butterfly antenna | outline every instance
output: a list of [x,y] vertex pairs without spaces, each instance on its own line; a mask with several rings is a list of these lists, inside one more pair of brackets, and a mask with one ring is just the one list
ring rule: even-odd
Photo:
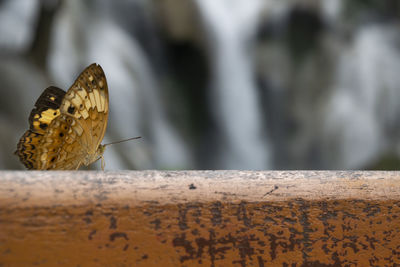
[[136,139],[140,139],[141,137],[139,136],[137,137],[135,137],[122,140],[113,142],[106,144],[103,145],[104,147],[110,145],[116,144],[128,141]]

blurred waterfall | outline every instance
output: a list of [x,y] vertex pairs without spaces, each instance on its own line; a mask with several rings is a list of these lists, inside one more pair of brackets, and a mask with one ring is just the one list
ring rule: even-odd
[[258,0],[238,0],[234,1],[228,0],[197,0],[196,2],[203,20],[208,43],[213,75],[211,85],[211,99],[213,111],[221,131],[220,144],[219,168],[236,169],[263,169],[270,168],[268,136],[263,126],[263,119],[260,113],[260,103],[258,99],[253,66],[251,50],[257,28],[257,24],[262,2]]
[[0,168],[23,168],[17,158],[12,155],[19,137],[28,128],[28,116],[42,90],[51,84],[67,90],[83,68],[93,62],[100,63],[106,74],[110,91],[110,110],[108,127],[104,143],[140,135],[143,139],[109,147],[106,152],[106,169],[190,169],[194,168],[219,169],[338,169],[387,168],[396,169],[400,164],[400,6],[399,1],[319,0],[159,0],[155,1],[139,0],[46,1],[2,0],[0,5],[0,122],[5,127],[0,127]]
[[[0,47],[10,52],[13,51],[23,50],[27,49],[33,37],[34,30],[39,6],[39,2],[36,0],[29,1],[19,0],[15,0],[9,1],[0,2],[1,5],[3,5],[0,9]],[[3,54],[6,51],[2,51]]]
[[354,41],[348,48],[344,49],[337,66],[337,76],[333,87],[331,99],[326,112],[325,129],[325,137],[331,145],[329,155],[336,155],[331,159],[331,166],[339,168],[357,168],[377,159],[382,152],[400,155],[400,145],[392,146],[400,141],[400,131],[399,127],[400,119],[400,92],[399,88],[400,82],[400,53],[398,46],[400,39],[400,33],[397,28],[384,25],[369,25],[363,27],[355,34]]

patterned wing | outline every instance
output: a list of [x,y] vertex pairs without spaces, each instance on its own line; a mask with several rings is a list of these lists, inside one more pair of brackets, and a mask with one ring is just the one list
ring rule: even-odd
[[17,145],[17,149],[14,153],[19,157],[21,161],[27,169],[37,169],[37,163],[36,159],[37,149],[39,147],[41,139],[42,139],[42,135],[39,134],[31,131],[32,130],[27,130],[23,135]]
[[35,107],[31,112],[29,118],[30,130],[39,134],[43,135],[48,127],[52,120],[60,115],[60,106],[64,97],[66,93],[65,91],[57,87],[51,86],[46,89],[40,96],[36,102]]
[[106,131],[108,115],[108,89],[106,79],[102,68],[96,64],[92,64],[81,73],[66,94],[61,104],[60,109],[61,115],[52,121],[46,133],[44,134],[43,139],[39,148],[38,169],[77,169],[83,164],[88,165],[97,160],[97,151]]
[[15,152],[19,157],[22,163],[29,169],[38,169],[37,162],[37,152],[44,134],[45,134],[51,122],[60,115],[60,110],[59,108],[66,92],[59,88],[53,86],[44,90],[36,102],[35,107],[31,112],[29,118],[30,129],[26,131],[20,139]]

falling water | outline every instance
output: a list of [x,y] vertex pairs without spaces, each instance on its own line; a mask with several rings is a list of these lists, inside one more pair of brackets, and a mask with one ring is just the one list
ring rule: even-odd
[[212,70],[214,74],[212,85],[211,101],[213,105],[213,112],[221,128],[222,136],[220,161],[218,166],[223,168],[250,169],[264,169],[270,167],[268,139],[263,129],[259,103],[257,99],[257,90],[253,76],[254,72],[252,65],[249,45],[255,33],[262,0],[238,0],[234,1],[214,0],[196,0],[203,21],[206,33],[208,35],[210,56],[212,60]]
[[331,158],[331,166],[343,168],[359,168],[375,160],[385,150],[398,155],[400,147],[392,145],[398,142],[399,130],[398,123],[400,115],[400,92],[399,88],[400,78],[398,71],[400,67],[400,53],[397,46],[400,37],[398,29],[385,26],[369,25],[363,27],[357,32],[351,45],[342,55],[337,67],[338,73],[332,96],[326,114],[325,136],[332,145],[329,155],[336,155],[336,158]]
[[35,20],[38,14],[39,2],[37,1],[31,1],[16,0],[12,1],[6,1],[0,2],[1,7],[0,10],[0,47],[5,48],[9,51],[14,51],[29,49],[28,45],[33,37]]
[[[26,119],[34,100],[45,86],[52,84],[67,89],[80,70],[93,61],[101,64],[106,73],[110,89],[110,116],[105,142],[141,135],[141,140],[108,148],[106,154],[107,169],[142,168],[188,168],[195,167],[239,169],[298,168],[338,168],[342,169],[367,168],[388,154],[400,157],[400,89],[400,61],[398,15],[380,19],[391,14],[383,5],[376,9],[375,4],[357,5],[341,0],[319,1],[205,0],[191,0],[196,6],[200,17],[190,17],[195,25],[200,18],[205,32],[189,32],[187,38],[195,37],[195,45],[207,44],[211,78],[208,95],[213,122],[218,122],[216,132],[213,124],[208,130],[212,133],[210,143],[219,145],[216,152],[209,150],[207,156],[216,156],[204,164],[204,159],[190,154],[191,142],[180,138],[179,131],[188,125],[171,124],[167,118],[161,91],[166,79],[154,73],[151,62],[164,62],[172,43],[179,41],[154,35],[168,27],[152,8],[158,5],[158,1],[132,0],[111,2],[104,0],[89,1],[62,1],[57,9],[51,25],[50,46],[47,58],[47,71],[36,65],[28,55],[37,30],[41,11],[40,1],[7,0],[2,2],[0,13],[0,46],[2,50],[0,64],[1,92],[3,96],[1,121],[13,130],[4,128],[0,133],[4,140],[0,157],[0,168],[21,167],[19,162],[6,163],[15,148],[15,144],[9,145],[7,140],[16,139],[26,128]],[[309,34],[315,31],[314,25],[299,25],[294,18],[307,22],[312,18],[322,21],[313,47],[299,59],[293,57],[291,35],[302,30]],[[154,53],[142,45],[158,40],[162,49]],[[159,27],[153,33],[149,26],[152,22]],[[180,1],[167,1],[172,5],[179,5]],[[265,98],[259,101],[259,90]],[[268,107],[260,107],[261,103],[268,103]],[[181,12],[192,13],[192,9]]]

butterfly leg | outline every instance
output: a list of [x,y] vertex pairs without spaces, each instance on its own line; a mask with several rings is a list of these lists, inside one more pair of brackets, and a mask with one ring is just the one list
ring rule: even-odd
[[76,168],[75,170],[78,170],[80,168],[81,164],[82,163],[79,163]]
[[102,171],[104,171],[105,165],[105,161],[103,155],[101,157],[101,167]]

